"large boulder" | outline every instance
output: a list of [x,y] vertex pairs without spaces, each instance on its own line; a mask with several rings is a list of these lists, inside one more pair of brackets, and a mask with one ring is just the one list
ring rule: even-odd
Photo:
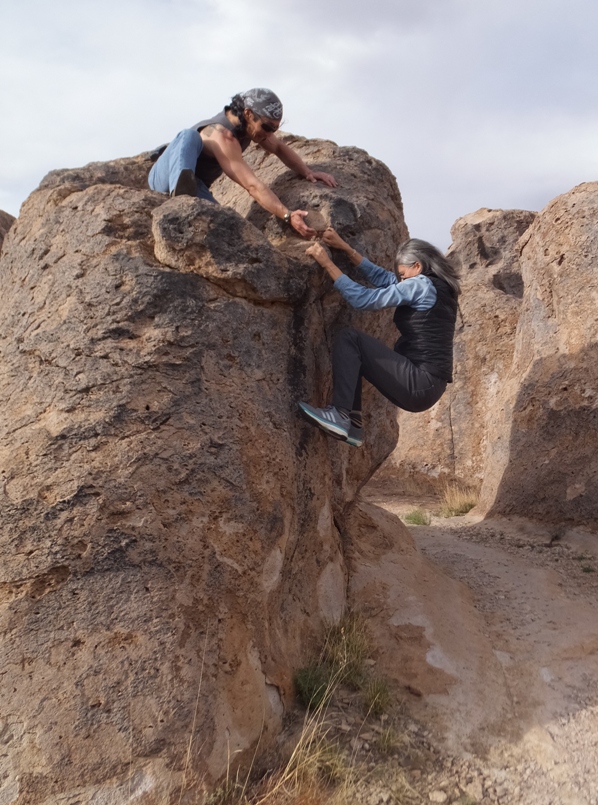
[[3,242],[5,237],[15,220],[15,217],[4,211],[0,209],[0,253],[2,250]]
[[512,366],[497,400],[495,415],[489,424],[487,458],[480,508],[492,515],[518,515],[546,521],[595,526],[598,516],[598,338],[598,182],[583,184],[555,199],[544,208],[522,239],[520,260],[525,291],[517,329]]
[[492,210],[483,208],[456,221],[451,230],[452,244],[448,254],[461,266],[462,286],[454,349],[454,381],[439,402],[431,410],[421,413],[399,412],[400,442],[381,472],[381,477],[392,478],[398,492],[435,492],[447,481],[458,480],[473,488],[479,488],[482,482],[487,444],[497,412],[497,402],[511,364],[516,330],[523,294],[523,282],[520,269],[517,242],[534,220],[536,213],[519,210]]
[[[348,308],[290,230],[249,204],[243,213],[184,196],[169,200],[142,187],[149,164],[141,157],[51,174],[25,204],[2,256],[0,419],[0,534],[3,558],[0,585],[2,651],[0,801],[19,805],[179,801],[183,791],[222,776],[230,759],[240,763],[272,745],[293,695],[292,672],[306,661],[326,622],[340,618],[346,603],[347,569],[340,535],[347,511],[357,492],[394,447],[397,430],[391,406],[370,388],[365,394],[367,442],[361,451],[327,438],[297,417],[296,400],[325,403],[330,390],[330,345],[336,329],[350,322],[392,342],[391,313],[358,313]],[[377,262],[388,263],[398,242],[406,236],[399,193],[390,171],[362,151],[329,143],[291,140],[306,160],[334,173],[342,184],[337,190],[300,181],[271,157],[249,154],[288,206],[316,209]],[[236,188],[222,179],[218,192],[232,204]]]

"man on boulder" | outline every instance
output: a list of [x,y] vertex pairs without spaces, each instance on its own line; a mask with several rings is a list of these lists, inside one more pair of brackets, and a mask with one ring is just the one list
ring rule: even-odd
[[338,184],[330,174],[313,171],[307,166],[296,152],[275,136],[282,118],[282,104],[277,95],[267,88],[255,88],[235,96],[222,112],[178,133],[171,143],[158,149],[151,157],[156,160],[149,174],[149,185],[152,190],[173,195],[191,195],[217,203],[208,188],[223,172],[246,190],[263,208],[287,222],[303,237],[312,237],[317,233],[305,223],[304,219],[308,212],[303,210],[290,211],[257,176],[243,158],[243,151],[253,142],[277,157],[288,167],[300,176],[313,183],[320,181],[331,188]]

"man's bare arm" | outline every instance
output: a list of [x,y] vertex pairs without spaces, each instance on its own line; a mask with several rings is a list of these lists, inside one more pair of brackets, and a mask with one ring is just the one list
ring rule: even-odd
[[288,167],[300,176],[313,183],[320,181],[326,185],[332,187],[337,186],[337,182],[330,174],[322,172],[314,172],[307,166],[296,152],[281,140],[273,135],[271,135],[260,144],[264,149],[276,156]]
[[[209,127],[202,131],[205,150],[216,159],[228,177],[244,188],[265,210],[283,219],[289,210],[271,190],[268,186],[263,183],[244,160],[240,144],[229,132],[219,127]],[[297,232],[304,237],[312,237],[317,233],[305,224],[304,219],[308,211],[295,210],[291,214],[290,223]]]

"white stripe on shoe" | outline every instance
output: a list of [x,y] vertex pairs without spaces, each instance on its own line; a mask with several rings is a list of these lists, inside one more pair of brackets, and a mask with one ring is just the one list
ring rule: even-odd
[[319,427],[326,432],[338,438],[346,440],[350,425],[350,420],[346,416],[346,425],[343,416],[333,406],[329,406],[323,409],[316,408],[300,401],[299,408],[303,415],[311,422]]

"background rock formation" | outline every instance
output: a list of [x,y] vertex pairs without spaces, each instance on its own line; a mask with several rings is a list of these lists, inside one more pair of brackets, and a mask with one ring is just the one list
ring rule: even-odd
[[555,199],[544,208],[524,236],[520,245],[522,274],[525,290],[517,331],[512,366],[498,401],[497,414],[488,433],[489,448],[480,507],[494,515],[519,515],[538,520],[595,526],[598,516],[598,298],[596,275],[598,260],[598,182],[583,184]]
[[16,219],[11,215],[0,209],[0,252],[1,252],[4,239],[8,231]]
[[[346,567],[340,535],[348,503],[393,447],[397,433],[391,406],[370,390],[365,395],[367,442],[361,452],[329,439],[296,417],[297,398],[325,404],[330,387],[329,347],[335,330],[350,322],[393,340],[391,313],[359,315],[348,309],[290,231],[242,199],[243,214],[186,197],[169,200],[144,188],[148,163],[141,157],[50,174],[25,204],[2,256],[0,431],[2,577],[0,581],[3,747],[0,799],[7,803],[169,802],[181,788],[214,779],[225,771],[228,756],[240,761],[272,743],[291,697],[293,670],[305,661],[326,620],[338,619],[346,603]],[[399,192],[389,170],[360,150],[291,138],[306,161],[334,174],[342,184],[338,190],[306,184],[258,152],[249,157],[290,207],[315,208],[376,262],[389,265],[397,242],[406,236]],[[218,192],[231,204],[237,195],[223,180]]]
[[497,210],[481,209],[456,221],[451,230],[453,240],[449,253],[461,264],[462,292],[455,341],[454,381],[439,402],[429,411],[417,414],[399,411],[400,442],[381,472],[395,481],[398,491],[420,492],[437,490],[448,480],[458,479],[470,486],[479,488],[483,479],[486,450],[497,412],[497,402],[512,361],[516,328],[524,290],[517,247],[518,240],[534,220],[536,213],[518,210]]
[[457,221],[452,230],[453,244],[450,251],[461,259],[463,269],[462,324],[455,341],[455,383],[432,410],[423,414],[399,413],[401,440],[381,473],[396,480],[396,490],[437,490],[440,480],[456,478],[481,489],[479,511],[492,515],[517,515],[540,521],[595,527],[598,511],[598,402],[597,337],[598,183],[586,183],[552,201],[541,213],[481,210]]

